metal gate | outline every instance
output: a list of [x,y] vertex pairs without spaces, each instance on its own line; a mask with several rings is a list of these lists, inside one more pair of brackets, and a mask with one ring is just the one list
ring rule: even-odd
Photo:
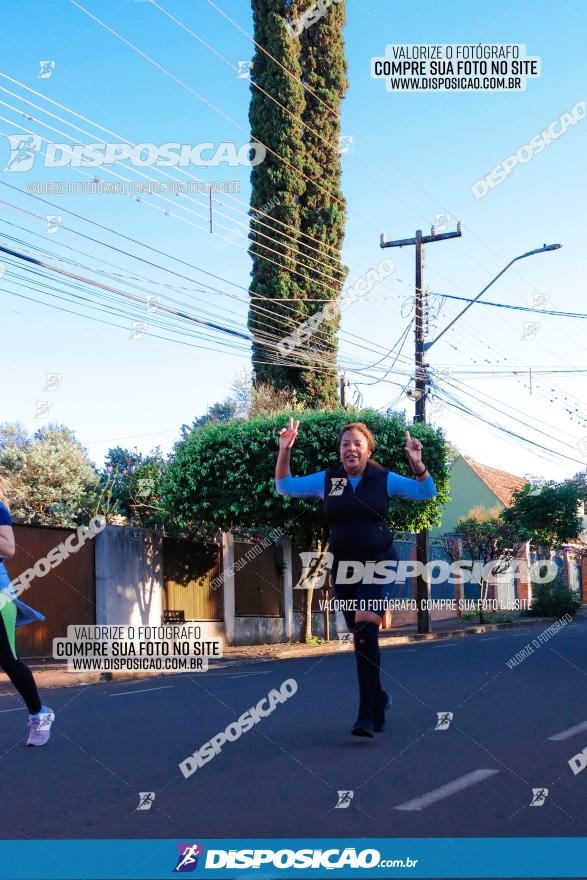
[[250,616],[283,617],[283,578],[280,569],[280,555],[278,550],[273,546],[260,549],[260,545],[234,541],[235,580],[235,615],[240,616]]
[[163,568],[165,607],[165,614],[168,619],[183,620],[200,620],[221,621],[223,617],[223,590],[221,582],[215,590],[212,585],[213,579],[220,574],[220,551],[217,545],[169,538],[165,537],[163,541]]

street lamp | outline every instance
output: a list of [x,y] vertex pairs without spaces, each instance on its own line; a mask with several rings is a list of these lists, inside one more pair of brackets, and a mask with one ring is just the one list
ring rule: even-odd
[[510,261],[483,289],[474,299],[465,306],[462,310],[432,341],[423,343],[425,352],[430,349],[450,328],[491,286],[517,261],[536,254],[560,249],[562,244],[554,244],[544,245],[540,248],[535,249],[518,256]]

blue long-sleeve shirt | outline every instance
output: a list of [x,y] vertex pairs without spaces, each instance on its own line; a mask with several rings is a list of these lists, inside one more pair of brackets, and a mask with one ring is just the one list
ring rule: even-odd
[[[409,500],[424,501],[434,498],[437,492],[433,479],[430,475],[424,480],[420,481],[388,471],[387,492],[390,498],[396,496]],[[274,480],[277,492],[282,495],[300,498],[315,497],[323,499],[324,494],[325,470],[315,473],[294,478],[291,474],[283,478]],[[354,491],[362,476],[348,477]]]

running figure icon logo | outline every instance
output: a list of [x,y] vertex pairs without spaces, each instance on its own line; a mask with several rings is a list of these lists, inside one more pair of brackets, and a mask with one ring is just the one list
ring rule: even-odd
[[354,791],[350,790],[346,791],[338,791],[338,802],[335,808],[339,809],[348,808],[354,795]]
[[139,792],[139,804],[136,809],[136,811],[143,811],[150,810],[152,806],[156,796],[154,792]]
[[529,806],[542,806],[544,803],[549,792],[549,788],[532,788],[533,798]]
[[42,141],[40,136],[16,134],[17,135],[5,135],[10,145],[10,157],[2,171],[29,171],[33,166],[35,158],[41,147]]
[[453,718],[454,717],[452,712],[437,712],[437,722],[435,730],[446,730],[448,729]]
[[36,78],[47,79],[51,77],[56,67],[56,61],[52,60],[45,60],[40,62],[39,60],[40,70]]
[[245,61],[239,60],[237,69],[236,78],[250,79],[250,75],[252,67],[252,60]]
[[[329,568],[331,569],[334,561],[333,554],[327,551],[322,555],[313,551],[299,553],[302,564],[302,570],[299,581],[292,589],[319,589],[324,585]],[[323,559],[323,565],[319,564],[321,559]]]
[[203,854],[203,848],[201,844],[178,844],[179,854],[178,861],[173,871],[176,872],[193,872],[197,866],[199,857]]
[[338,478],[336,477],[331,479],[331,488],[329,494],[331,496],[338,496],[342,495],[346,486],[347,482],[347,478],[342,477]]

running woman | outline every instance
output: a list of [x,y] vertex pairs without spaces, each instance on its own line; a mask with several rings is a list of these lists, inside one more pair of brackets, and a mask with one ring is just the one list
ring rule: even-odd
[[337,580],[338,564],[348,562],[371,563],[397,559],[393,546],[393,534],[388,525],[389,499],[394,496],[416,501],[427,501],[436,495],[435,483],[422,461],[422,444],[406,430],[405,453],[415,478],[405,477],[388,470],[372,459],[375,446],[373,435],[364,423],[356,422],[344,426],[338,437],[336,447],[342,465],[338,468],[293,478],[290,471],[290,451],[295,442],[300,422],[290,418],[288,427],[279,431],[279,450],[275,474],[276,490],[283,495],[300,498],[315,497],[323,499],[325,512],[330,528],[328,544],[333,557],[332,581],[336,598],[344,601],[355,600],[359,610],[345,610],[344,614],[348,629],[353,632],[359,691],[359,711],[351,734],[369,738],[384,729],[386,712],[392,700],[380,684],[380,653],[378,635],[383,613],[381,601],[388,597],[388,585],[380,583],[347,584]]
[[43,746],[49,741],[50,729],[55,716],[53,710],[41,704],[35,681],[31,671],[18,657],[15,642],[17,611],[16,597],[9,585],[11,581],[4,563],[4,559],[12,559],[15,553],[15,541],[7,494],[8,490],[8,481],[0,475],[0,667],[6,674],[25,702],[29,712],[27,746]]

